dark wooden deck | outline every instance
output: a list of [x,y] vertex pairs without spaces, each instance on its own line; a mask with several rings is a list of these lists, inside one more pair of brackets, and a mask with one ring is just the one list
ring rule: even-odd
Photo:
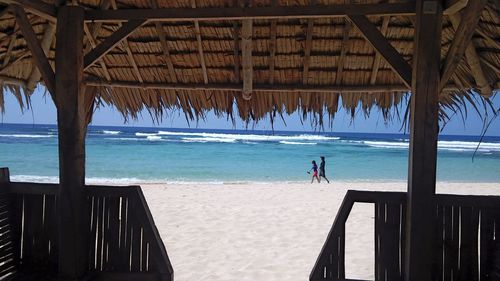
[[[138,186],[117,187],[107,186],[85,186],[85,192],[87,215],[86,219],[87,230],[88,268],[85,280],[146,280],[169,281],[173,280],[173,271],[166,251],[141,190]],[[57,195],[58,185],[51,184],[6,182],[0,184],[0,280],[56,280],[58,271],[58,262]]]
[[[437,206],[433,216],[428,219],[436,221],[437,231],[435,235],[435,251],[428,256],[434,261],[431,269],[434,281],[500,281],[500,196],[478,196],[448,195],[436,194]],[[374,266],[375,280],[394,281],[403,280],[405,263],[404,256],[405,247],[406,193],[400,192],[385,192],[355,191],[349,190],[346,195],[322,250],[310,275],[310,281],[331,280],[347,280],[345,274],[345,224],[352,208],[355,203],[370,203],[374,204],[375,246]]]

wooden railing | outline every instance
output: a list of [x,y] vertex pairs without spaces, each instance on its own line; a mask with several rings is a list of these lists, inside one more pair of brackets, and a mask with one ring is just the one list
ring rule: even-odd
[[[88,275],[86,280],[148,280],[169,281],[173,280],[173,269],[140,187],[136,186],[119,187],[103,186],[86,186],[84,192],[87,199],[87,215],[85,219],[88,224]],[[43,280],[39,277],[57,276],[58,264],[57,196],[58,184],[0,182],[0,280],[10,275],[28,276],[33,280]]]
[[[437,206],[434,219],[436,223],[435,252],[429,254],[429,258],[434,260],[432,271],[434,276],[433,280],[442,281],[473,281],[477,280],[486,281],[500,280],[500,197],[490,196],[477,196],[445,195],[436,195]],[[374,226],[375,244],[374,269],[376,281],[383,280],[388,281],[403,280],[404,262],[406,198],[406,193],[398,192],[383,192],[355,191],[349,190],[346,195],[335,220],[331,230],[310,275],[310,281],[329,280],[347,280],[345,274],[345,225],[354,203],[371,203],[375,205]]]

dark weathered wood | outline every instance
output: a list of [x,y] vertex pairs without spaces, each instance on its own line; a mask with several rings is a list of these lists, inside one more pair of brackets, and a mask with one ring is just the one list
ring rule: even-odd
[[88,255],[86,250],[88,246],[85,235],[87,228],[83,189],[85,177],[85,135],[87,126],[86,117],[87,113],[83,106],[84,95],[82,86],[83,76],[83,21],[84,11],[83,7],[71,6],[64,6],[59,8],[56,33],[57,38],[56,43],[56,93],[56,103],[58,120],[60,185],[58,198],[59,254],[59,275],[65,279],[76,279],[83,276],[87,266]]
[[371,23],[366,16],[357,16],[351,15],[349,17],[354,24],[356,25],[363,35],[374,48],[388,63],[395,72],[402,80],[407,86],[411,86],[412,76],[412,68],[406,61],[398,51],[390,44],[381,32],[381,31],[376,28],[376,26]]
[[475,31],[480,19],[480,16],[488,0],[476,0],[474,1],[468,1],[467,7],[462,15],[460,24],[456,30],[453,40],[448,52],[441,74],[439,89],[443,88],[454,73],[459,64],[462,59]]
[[46,86],[54,99],[55,87],[55,75],[53,70],[46,56],[28,19],[25,12],[21,7],[18,6],[14,8],[17,22],[24,37],[28,47],[32,54],[34,61],[44,80]]
[[58,193],[59,185],[57,184],[38,183],[20,182],[11,182],[9,188],[9,192],[16,194],[48,194],[55,195]]
[[[2,188],[5,188],[6,186],[6,183],[10,183],[10,176],[9,169],[5,167],[1,167],[3,168],[0,168],[0,184],[2,184]],[[3,185],[4,183],[5,185]]]
[[98,22],[107,21],[124,21],[140,19],[147,19],[153,21],[192,21],[196,20],[200,21],[227,20],[260,19],[279,19],[302,18],[327,18],[342,17],[350,15],[377,15],[381,16],[398,15],[415,15],[415,3],[409,2],[404,3],[368,4],[344,4],[317,6],[291,6],[269,7],[257,7],[247,8],[237,7],[215,8],[198,8],[194,9],[190,8],[154,9],[130,9],[108,10],[90,10],[86,11],[85,20]]
[[[48,23],[45,28],[43,36],[40,45],[46,57],[48,57],[48,54],[50,50],[50,48],[55,37],[55,24],[51,23]],[[33,68],[30,74],[27,85],[28,86],[28,90],[33,91],[35,87],[37,82],[41,79],[41,74],[38,68]]]
[[[372,66],[372,70],[370,78],[370,84],[375,84],[382,57],[380,53],[376,52],[374,60]],[[387,32],[391,17],[384,17],[382,23],[382,25],[380,29],[381,34],[385,37],[385,36]]]
[[117,45],[124,40],[129,36],[138,28],[144,24],[147,20],[132,20],[122,25],[123,26],[102,42],[94,49],[85,55],[84,62],[84,69],[87,69],[93,65],[97,61],[104,56],[110,51]]
[[435,230],[436,224],[434,219],[436,207],[435,198],[436,169],[437,155],[439,75],[442,16],[442,9],[440,1],[427,1],[417,0],[416,34],[413,61],[411,112],[411,127],[410,138],[407,213],[406,232],[405,281],[431,281],[433,264],[434,260],[432,256],[435,236]]
[[[309,19],[307,22],[307,26],[305,32],[305,39],[306,37],[304,48],[303,66],[302,79],[302,84],[308,84],[309,74],[309,68],[311,51],[312,47],[313,31],[314,23],[313,19]],[[310,0],[309,3],[312,6],[316,5],[316,0]]]
[[98,281],[135,281],[139,280],[144,281],[157,281],[159,274],[155,273],[143,272],[100,272],[91,274],[89,280]]

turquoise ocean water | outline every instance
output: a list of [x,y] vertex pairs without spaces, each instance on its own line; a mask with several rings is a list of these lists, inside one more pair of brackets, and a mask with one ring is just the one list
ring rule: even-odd
[[[408,135],[332,133],[251,131],[116,127],[92,126],[88,130],[87,143],[87,178],[89,182],[123,183],[132,182],[212,182],[217,183],[250,182],[298,182],[311,180],[306,172],[310,167],[311,160],[319,161],[320,156],[325,156],[327,161],[327,175],[330,179],[346,181],[390,181],[407,180],[408,148]],[[9,167],[12,180],[57,182],[58,168],[57,141],[57,127],[52,125],[34,125],[0,124],[0,166]],[[439,143],[438,168],[438,181],[478,182],[500,182],[500,137],[486,137],[473,157],[479,138],[468,136],[441,136]]]

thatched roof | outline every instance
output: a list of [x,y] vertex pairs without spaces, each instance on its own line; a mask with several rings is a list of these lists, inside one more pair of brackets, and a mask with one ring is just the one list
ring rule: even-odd
[[[148,21],[85,71],[87,98],[114,106],[126,116],[134,116],[146,107],[159,116],[165,109],[180,108],[192,119],[209,110],[233,116],[233,104],[237,104],[239,116],[245,120],[257,120],[271,113],[290,113],[300,110],[304,112],[334,115],[341,106],[352,111],[360,104],[367,111],[374,106],[380,108],[387,118],[390,109],[406,100],[404,96],[410,89],[365,38],[358,28],[346,17],[254,19],[250,27],[250,41],[242,20],[173,20],[158,22]],[[482,13],[470,44],[475,53],[464,56],[440,97],[442,107],[460,105],[470,98],[472,90],[487,98],[500,86],[500,11],[493,1],[489,1]],[[4,12],[0,19],[0,80],[4,87],[20,96],[21,92],[30,95],[37,82],[43,82],[33,62],[31,53],[12,13]],[[182,8],[231,7],[244,4],[254,7],[287,6],[306,6],[312,4],[307,0],[256,0],[240,3],[235,0],[103,0],[76,0],[71,4],[84,6],[88,10],[111,9]],[[403,15],[392,16],[376,15],[367,17],[411,66],[412,61],[414,30],[414,15]],[[55,29],[52,21],[27,9],[27,14],[42,47],[46,49],[50,61],[53,67],[55,44]],[[122,23],[110,21],[106,22],[86,22],[85,49],[87,53],[121,27]],[[461,17],[445,14],[443,24],[441,57],[444,64]],[[243,96],[246,45],[250,44],[252,81],[251,96],[249,100]],[[316,0],[315,5],[341,5],[350,1],[338,0]],[[0,0],[0,3],[25,3],[31,0]],[[386,2],[382,0],[351,1],[363,4]],[[3,92],[0,96],[0,110],[3,106]],[[43,2],[55,6],[54,0],[47,0]]]

